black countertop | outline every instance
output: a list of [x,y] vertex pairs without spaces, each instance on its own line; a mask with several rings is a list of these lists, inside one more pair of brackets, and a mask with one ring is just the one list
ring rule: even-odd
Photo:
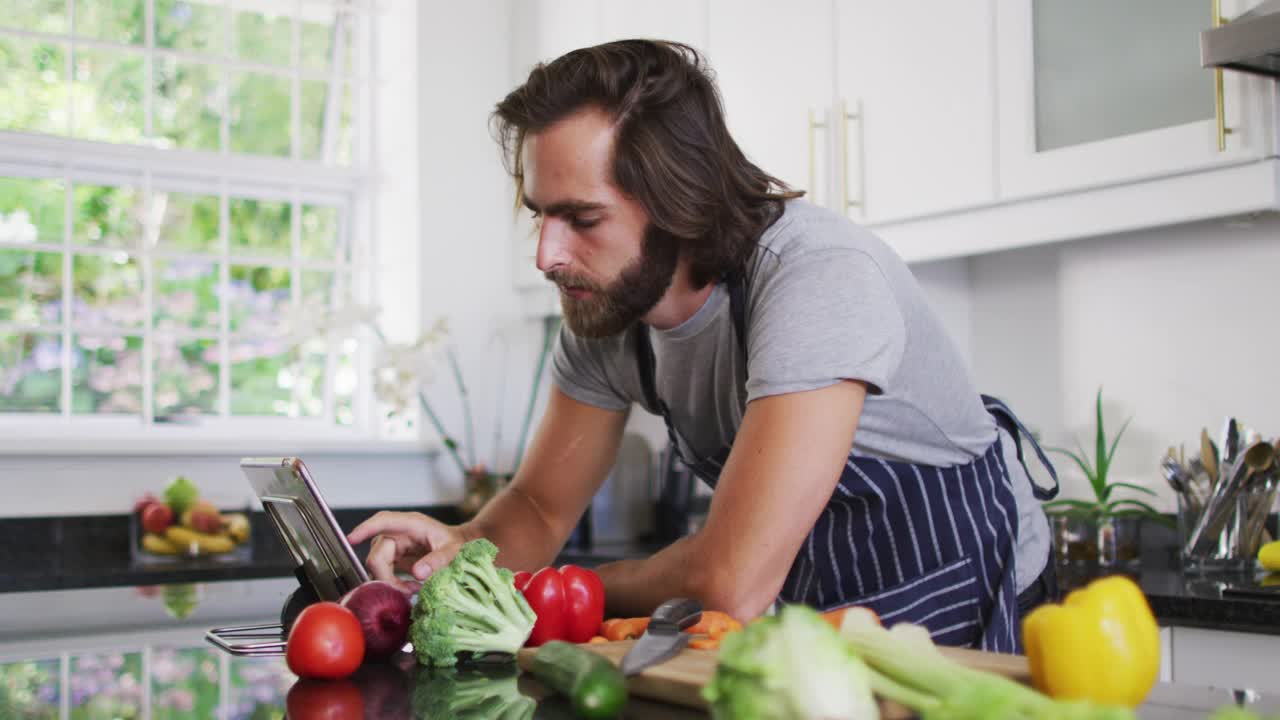
[[[240,562],[187,561],[169,566],[138,565],[130,551],[129,516],[0,519],[0,593],[121,586],[137,586],[292,577],[293,565],[282,543],[261,513],[251,514],[252,551]],[[1059,566],[1062,589],[1066,591],[1100,574],[1123,572],[1138,580],[1161,624],[1280,635],[1280,592],[1272,599],[1232,596],[1228,587],[1247,581],[1260,584],[1261,578],[1246,579],[1236,575],[1198,575],[1181,573],[1160,536],[1155,536],[1137,564],[1120,569],[1070,565]],[[556,562],[593,566],[614,560],[647,556],[659,546],[635,542],[631,543],[596,543],[588,547],[566,547]],[[339,524],[348,531],[375,511],[366,509],[335,509]],[[446,505],[421,508],[400,508],[421,511],[447,522],[458,520],[455,509]],[[364,557],[367,545],[356,547],[357,556]]]
[[[417,717],[414,702],[422,703],[432,676],[418,670],[409,656],[388,666],[367,666],[349,681],[300,687],[280,657],[242,658],[223,653],[203,640],[207,628],[272,620],[294,582],[289,578],[241,581],[162,585],[157,588],[118,587],[0,594],[0,717],[55,718],[69,710],[71,717],[143,717],[148,710],[153,718],[225,717],[234,720],[279,717],[289,708],[300,713],[302,701],[316,703],[334,718],[349,717],[337,711],[349,702],[367,719]],[[1280,712],[1280,701],[1250,692],[1159,684],[1139,711],[1139,717],[1154,719],[1203,718],[1213,710],[1238,700],[1261,712]],[[633,697],[623,717],[638,718],[704,717],[699,713]],[[537,683],[521,675],[515,680],[518,690],[540,702],[536,717],[569,717],[561,700],[549,698]]]

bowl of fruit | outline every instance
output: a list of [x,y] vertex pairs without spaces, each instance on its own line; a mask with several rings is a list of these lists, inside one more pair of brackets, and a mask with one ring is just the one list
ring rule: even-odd
[[188,478],[180,476],[168,484],[159,498],[149,495],[138,501],[131,517],[132,548],[135,562],[142,564],[184,564],[196,559],[224,562],[243,562],[251,558],[251,534],[248,516],[243,512],[225,512],[201,495],[199,488]]

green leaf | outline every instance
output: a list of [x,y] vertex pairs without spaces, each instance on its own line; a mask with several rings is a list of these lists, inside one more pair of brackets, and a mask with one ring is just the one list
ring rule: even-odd
[[1097,481],[1093,483],[1096,493],[1101,497],[1105,483],[1109,462],[1106,452],[1107,448],[1102,407],[1102,387],[1098,388],[1095,407],[1096,413],[1096,450],[1095,458],[1097,473]]
[[1107,466],[1110,467],[1113,458],[1120,440],[1133,418],[1131,417],[1125,421],[1125,422],[1116,436],[1113,440],[1107,456]]
[[1141,492],[1153,497],[1157,497],[1157,493],[1148,488],[1130,483],[1120,482],[1115,482],[1108,485],[1108,490],[1116,488],[1125,488]]
[[1108,513],[1113,514],[1119,508],[1133,507],[1154,516],[1160,514],[1154,507],[1142,501],[1127,498],[1125,499],[1116,500],[1106,504],[1105,508]]
[[1047,451],[1067,456],[1075,462],[1085,475],[1089,481],[1091,486],[1094,485],[1094,474],[1093,469],[1090,465],[1087,458],[1083,454],[1083,450],[1079,453],[1064,448],[1050,447]]
[[1067,499],[1061,499],[1048,502],[1042,504],[1042,508],[1049,515],[1089,516],[1101,514],[1105,511],[1105,507],[1095,502]]

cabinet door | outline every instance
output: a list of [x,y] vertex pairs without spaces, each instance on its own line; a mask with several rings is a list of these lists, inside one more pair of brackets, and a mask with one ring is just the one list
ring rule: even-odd
[[794,188],[806,190],[809,199],[823,205],[827,200],[827,128],[822,124],[833,99],[834,59],[831,0],[792,0],[781,13],[776,0],[710,0],[709,53],[723,99],[729,129],[741,148],[755,164]]
[[840,0],[837,4],[838,90],[848,109],[841,177],[850,203],[849,216],[872,224],[988,203],[995,199],[992,1],[922,0],[908,3],[879,0]]
[[[1270,125],[1259,117],[1267,112],[1256,93],[1260,80],[1232,72],[1224,73],[1225,124],[1233,129],[1224,151],[1218,150],[1213,71],[1199,66],[1199,32],[1212,25],[1210,0],[1139,0],[1118,4],[1101,0],[999,0],[997,9],[1001,194],[1006,197],[1034,195],[1134,181],[1250,161],[1265,155],[1272,141],[1264,129]],[[1245,3],[1225,0],[1224,12],[1241,12]]]

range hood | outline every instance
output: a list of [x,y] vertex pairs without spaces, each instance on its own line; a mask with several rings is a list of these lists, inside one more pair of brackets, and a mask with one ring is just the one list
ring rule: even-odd
[[1280,0],[1265,0],[1261,4],[1224,25],[1200,32],[1201,66],[1236,70],[1280,79]]

